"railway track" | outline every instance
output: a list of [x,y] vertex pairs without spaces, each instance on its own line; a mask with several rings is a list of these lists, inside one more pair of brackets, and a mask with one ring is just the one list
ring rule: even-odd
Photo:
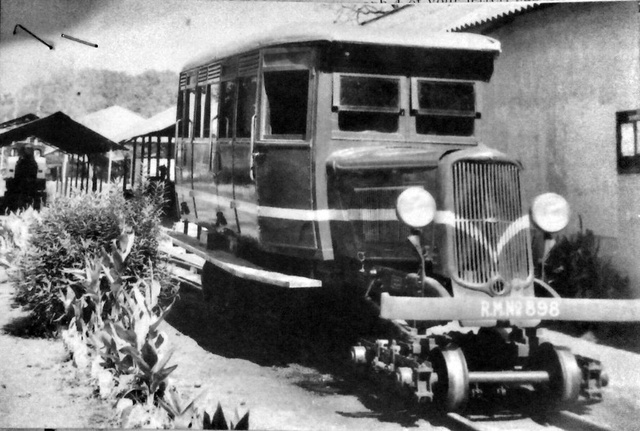
[[[518,425],[518,429],[524,429],[534,431],[540,429],[557,429],[569,431],[614,431],[611,427],[597,423],[589,419],[569,411],[560,411],[548,415],[542,420],[526,420]],[[447,424],[444,425],[453,430],[468,431],[485,431],[508,430],[514,429],[512,423],[504,423],[504,421],[499,425],[493,424],[491,418],[485,418],[482,420],[475,420],[467,416],[456,413],[448,413],[446,417]]]
[[[440,425],[452,430],[490,431],[519,429],[531,431],[542,430],[559,430],[613,431],[610,427],[595,422],[590,419],[570,411],[561,411],[548,414],[543,417],[532,417],[532,412],[512,412],[508,411],[495,415],[486,415],[474,413],[468,414],[449,413],[445,416],[439,418]],[[204,263],[204,259],[179,247],[166,245],[161,247],[161,252],[166,254],[172,267],[172,276],[176,281],[186,284],[195,289],[202,290],[200,279],[200,272]]]

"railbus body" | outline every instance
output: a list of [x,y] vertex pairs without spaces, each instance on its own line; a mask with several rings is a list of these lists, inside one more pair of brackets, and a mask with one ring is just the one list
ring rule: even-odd
[[[419,400],[434,400],[449,411],[462,408],[470,396],[503,389],[513,384],[534,384],[559,403],[575,401],[580,394],[597,399],[606,380],[598,361],[578,357],[538,340],[534,327],[543,319],[610,320],[638,320],[637,304],[604,302],[596,304],[561,299],[541,281],[535,282],[531,238],[534,227],[555,233],[568,223],[568,205],[562,197],[546,193],[532,203],[532,222],[521,189],[521,163],[481,143],[476,132],[481,116],[479,87],[490,80],[500,43],[481,35],[388,32],[357,27],[309,27],[284,29],[197,57],[180,73],[175,170],[177,200],[182,220],[196,225],[202,247],[216,250],[208,260],[218,269],[244,275],[237,265],[220,257],[241,255],[250,265],[296,277],[305,287],[337,282],[358,288],[380,303],[382,317],[394,320],[406,329],[407,341],[364,340],[351,351],[354,362],[387,372],[402,386],[409,388]],[[462,325],[483,327],[476,336],[429,336],[424,323],[408,328],[407,321],[445,321],[458,320]],[[550,297],[535,298],[536,282]],[[213,284],[205,270],[203,287]]]

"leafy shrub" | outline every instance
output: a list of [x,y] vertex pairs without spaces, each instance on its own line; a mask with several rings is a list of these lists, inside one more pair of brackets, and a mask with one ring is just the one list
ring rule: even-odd
[[[572,235],[561,237],[551,250],[545,264],[546,281],[563,297],[570,298],[625,299],[634,298],[634,294],[628,277],[617,269],[610,260],[600,255],[600,242],[592,230],[581,230]],[[632,347],[638,345],[637,325],[626,323],[604,322],[557,322],[550,326],[573,333],[581,334],[589,331],[601,341],[605,340],[610,344]]]
[[[59,198],[29,225],[30,234],[29,245],[20,255],[16,262],[17,271],[14,280],[16,287],[16,302],[31,311],[34,335],[50,333],[60,324],[68,324],[60,294],[65,292],[68,287],[79,291],[78,280],[69,274],[68,270],[84,268],[86,261],[102,255],[103,250],[108,250],[119,236],[123,226],[131,226],[135,240],[123,271],[123,277],[148,277],[152,268],[156,268],[156,275],[163,288],[164,296],[170,296],[175,293],[167,275],[163,259],[159,256],[157,239],[160,228],[160,219],[163,200],[161,188],[143,186],[127,201],[119,190],[100,193],[77,194],[67,198]],[[140,189],[148,191],[143,193]]]
[[102,398],[118,398],[117,405],[122,428],[152,427],[161,428],[249,429],[249,412],[241,418],[236,410],[235,423],[227,423],[220,403],[211,417],[206,410],[199,410],[194,404],[204,393],[185,404],[175,386],[168,387],[168,378],[178,365],[168,365],[174,349],[167,350],[167,335],[159,330],[159,326],[168,313],[173,303],[166,308],[159,302],[160,284],[153,277],[136,279],[123,277],[124,264],[131,254],[135,236],[125,228],[112,248],[111,253],[103,252],[102,258],[87,260],[85,269],[66,271],[78,278],[79,284],[76,290],[67,287],[66,294],[60,298],[71,317],[69,327],[60,331],[66,347],[71,351],[75,365],[81,369],[87,369],[91,363],[91,376]]
[[600,243],[592,230],[581,230],[571,236],[562,236],[551,250],[545,264],[546,281],[563,297],[572,298],[605,298],[623,299],[632,297],[631,289],[628,277],[618,271],[609,259],[603,258],[600,254]]
[[14,263],[20,253],[28,247],[30,238],[29,227],[39,215],[31,207],[26,210],[15,213],[11,213],[3,219],[0,229],[0,264],[12,270],[16,270]]

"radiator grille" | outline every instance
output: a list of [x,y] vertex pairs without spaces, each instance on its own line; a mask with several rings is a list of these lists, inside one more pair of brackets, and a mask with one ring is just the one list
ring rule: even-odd
[[472,283],[485,283],[499,275],[505,280],[526,279],[531,272],[528,224],[523,217],[521,200],[519,170],[516,165],[509,163],[490,163],[464,161],[453,164],[453,180],[455,221],[454,244],[458,279]]
[[350,220],[356,220],[363,239],[365,243],[393,243],[404,242],[410,233],[410,229],[398,220],[395,214],[395,208],[397,197],[406,187],[376,187],[374,188],[355,188],[354,202],[352,202],[352,208],[358,214],[350,214]]

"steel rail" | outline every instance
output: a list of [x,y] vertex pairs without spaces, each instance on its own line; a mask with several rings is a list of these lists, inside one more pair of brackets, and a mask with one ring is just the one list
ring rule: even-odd
[[564,410],[551,414],[548,419],[550,419],[550,424],[569,431],[571,430],[582,431],[613,431],[613,428],[606,425],[599,424],[589,419],[572,412]]
[[[559,411],[551,414],[547,417],[546,424],[568,431],[614,431],[611,427],[597,423],[590,419],[569,411]],[[489,431],[496,428],[486,424],[480,424],[458,413],[449,413],[445,416],[452,424],[454,429],[468,431]],[[538,427],[544,428],[544,425],[537,424],[532,426],[532,430]]]
[[445,416],[455,424],[456,428],[466,431],[489,431],[489,429],[483,426],[479,425],[472,420],[465,417],[457,413],[449,413]]

